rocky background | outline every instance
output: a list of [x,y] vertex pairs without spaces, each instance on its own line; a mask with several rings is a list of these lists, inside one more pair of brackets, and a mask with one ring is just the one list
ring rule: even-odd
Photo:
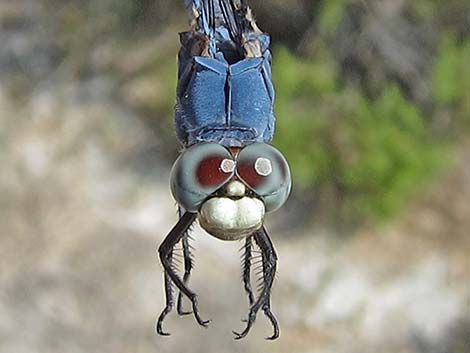
[[[192,317],[169,316],[165,327],[174,334],[167,339],[154,335],[154,321],[164,304],[162,270],[156,258],[155,248],[178,219],[168,187],[169,170],[178,148],[171,125],[178,32],[185,29],[185,15],[180,3],[169,1],[102,1],[2,0],[0,10],[0,353],[36,353],[253,352],[470,353],[470,145],[466,123],[469,114],[466,86],[468,71],[453,71],[469,65],[458,52],[469,38],[470,12],[465,1],[433,2],[396,0],[333,2],[327,12],[323,1],[252,1],[261,26],[273,34],[276,55],[288,68],[291,63],[309,77],[329,87],[324,73],[331,69],[326,58],[335,58],[338,88],[306,87],[305,100],[290,106],[294,92],[286,91],[279,81],[279,143],[292,157],[297,189],[286,207],[267,222],[280,259],[272,306],[281,324],[281,338],[275,342],[264,341],[271,328],[261,313],[251,334],[245,340],[234,342],[230,331],[242,328],[248,305],[241,285],[239,243],[223,243],[195,229],[196,266],[191,285],[200,296],[201,314],[213,320],[208,330],[198,327]],[[299,163],[297,146],[290,145],[288,117],[300,116],[307,101],[349,102],[349,91],[362,92],[373,105],[388,82],[395,82],[405,100],[424,115],[432,144],[426,146],[419,135],[411,135],[426,151],[439,145],[439,163],[422,165],[426,172],[411,180],[411,193],[407,188],[394,208],[378,213],[363,211],[382,207],[391,192],[403,192],[393,184],[380,184],[379,192],[358,204],[356,184],[346,184],[325,174],[310,176],[308,160],[317,158],[312,153]],[[333,151],[340,151],[348,130],[341,130],[343,114],[338,114],[331,140]],[[385,172],[393,180],[406,173],[395,175],[400,163]],[[342,166],[343,160],[335,155],[326,165]],[[319,115],[336,118],[320,106]],[[370,205],[359,212],[350,211],[359,205]],[[287,76],[280,66],[275,73],[279,77]],[[404,143],[401,137],[394,140],[398,148]],[[330,175],[341,175],[340,167]],[[305,147],[312,141],[300,140]]]

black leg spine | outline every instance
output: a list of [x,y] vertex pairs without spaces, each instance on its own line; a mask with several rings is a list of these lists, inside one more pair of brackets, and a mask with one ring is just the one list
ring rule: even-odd
[[[175,271],[172,265],[173,250],[175,245],[180,241],[191,225],[197,218],[197,214],[186,212],[180,219],[179,221],[163,241],[158,250],[161,262],[164,268],[165,274],[176,286],[179,290],[189,298],[192,303],[193,312],[196,319],[199,324],[205,327],[208,325],[209,321],[203,320],[200,316],[198,306],[197,295],[186,286]],[[160,316],[159,321],[156,328],[160,327],[160,331],[162,332],[161,325],[166,314],[162,314],[166,311],[166,307]]]
[[243,338],[247,335],[255,321],[257,313],[262,306],[264,311],[273,324],[275,332],[273,336],[268,339],[276,339],[280,333],[276,332],[278,326],[274,316],[270,310],[270,294],[276,272],[277,264],[277,255],[273,245],[264,227],[253,234],[255,241],[262,252],[263,260],[263,286],[259,295],[255,303],[251,306],[247,320],[247,325],[244,331],[240,333],[234,332],[236,340]]

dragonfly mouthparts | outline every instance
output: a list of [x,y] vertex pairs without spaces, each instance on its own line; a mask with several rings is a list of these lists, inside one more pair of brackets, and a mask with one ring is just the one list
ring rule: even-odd
[[235,240],[242,239],[256,231],[263,225],[265,212],[265,208],[263,202],[257,198],[243,197],[238,199],[234,199],[229,197],[215,197],[204,202],[199,213],[199,221],[202,228],[212,235],[222,240]]

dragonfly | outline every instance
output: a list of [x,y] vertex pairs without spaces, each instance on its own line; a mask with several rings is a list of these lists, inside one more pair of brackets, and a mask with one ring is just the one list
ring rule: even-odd
[[[166,336],[170,334],[163,330],[164,319],[175,307],[174,286],[179,290],[176,306],[178,315],[193,314],[198,324],[207,328],[210,321],[202,318],[198,304],[198,295],[187,286],[193,266],[191,246],[189,242],[192,225],[197,221],[208,234],[225,241],[244,240],[242,260],[242,277],[250,306],[243,331],[233,331],[236,339],[244,338],[250,331],[261,309],[273,326],[273,333],[268,339],[278,339],[280,332],[278,322],[271,309],[271,291],[277,268],[277,254],[264,224],[265,214],[278,210],[286,201],[291,191],[291,172],[286,158],[271,144],[275,129],[274,103],[275,93],[272,81],[270,37],[259,29],[246,0],[185,0],[190,22],[189,30],[180,34],[181,47],[178,56],[178,79],[175,118],[176,135],[184,149],[173,165],[170,178],[171,192],[178,205],[179,220],[159,246],[158,253],[163,266],[166,304],[156,323],[156,333]],[[255,244],[261,253],[261,286],[257,294],[252,290],[251,277]],[[180,276],[174,265],[175,247],[181,242],[184,260],[184,275]],[[187,297],[193,306],[191,311],[183,311],[182,296]]]

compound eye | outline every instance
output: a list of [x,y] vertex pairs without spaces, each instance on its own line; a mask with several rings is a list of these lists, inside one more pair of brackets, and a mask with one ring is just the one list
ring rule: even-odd
[[235,163],[229,151],[224,147],[215,143],[205,143],[192,146],[184,151],[175,162],[171,172],[171,187],[172,193],[178,204],[188,211],[196,212],[204,200],[210,196],[231,179],[234,174],[235,168]]
[[220,187],[227,181],[227,177],[232,176],[235,169],[235,163],[233,160],[217,154],[214,154],[207,156],[200,160],[197,166],[196,173],[197,182],[201,187],[206,188]]
[[267,211],[273,211],[281,207],[285,202],[290,194],[291,186],[291,179],[290,170],[287,161],[281,153],[271,145],[263,143],[256,143],[246,147],[240,151],[237,161],[237,176],[247,184],[249,188],[257,194],[264,202]]
[[273,166],[272,161],[268,158],[264,157],[248,156],[244,154],[239,158],[238,162],[237,171],[238,175],[250,188],[255,189],[260,187],[268,182],[268,178],[273,172]]

